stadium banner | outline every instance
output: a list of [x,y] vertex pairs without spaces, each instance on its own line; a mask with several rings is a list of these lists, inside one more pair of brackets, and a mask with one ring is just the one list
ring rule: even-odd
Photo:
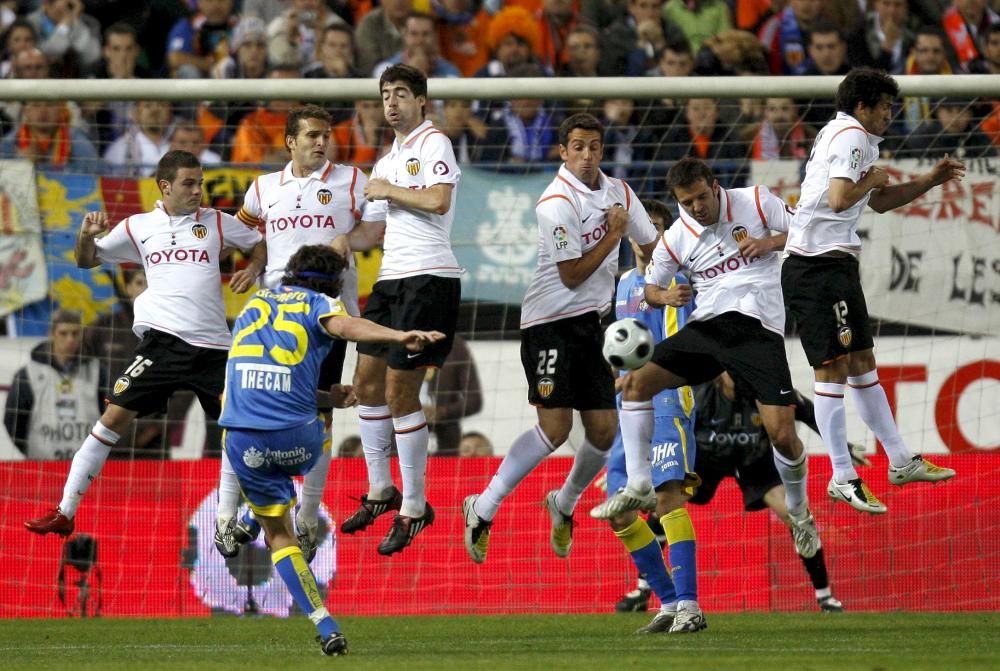
[[554,177],[552,172],[529,175],[507,175],[463,166],[457,198],[452,240],[456,257],[465,270],[462,280],[463,299],[520,304],[537,264],[538,234],[534,209],[537,200]]
[[[1000,194],[997,187],[996,172],[1000,165],[990,159],[970,161],[966,176],[961,182],[953,181],[933,189],[907,206],[881,215],[867,208],[858,229],[863,242],[861,270],[870,314],[879,318],[966,334],[995,334],[1000,332]],[[752,182],[764,184],[791,204],[798,202],[801,165],[788,161],[753,161]],[[890,175],[890,184],[907,181],[929,170],[931,165],[914,160],[880,162]]]
[[41,300],[46,296],[48,288],[48,277],[43,246],[37,196],[32,162],[25,160],[0,160],[0,317],[5,316],[28,304]]
[[[76,532],[68,539],[30,535],[21,524],[59,498],[69,462],[0,463],[1,542],[5,555],[0,582],[0,617],[139,616],[205,616],[216,614],[292,615],[294,609],[261,541],[225,562],[212,545],[219,461],[203,460],[190,462],[110,461],[90,490],[76,518]],[[332,615],[555,613],[611,612],[616,600],[635,585],[635,569],[607,525],[585,515],[605,494],[589,487],[579,504],[572,553],[566,560],[555,557],[549,546],[549,517],[539,502],[563,481],[570,464],[568,459],[546,459],[507,499],[492,527],[489,557],[483,565],[472,564],[463,548],[461,498],[484,487],[499,464],[498,458],[436,458],[429,461],[427,491],[438,517],[404,552],[386,559],[375,548],[390,525],[390,515],[379,519],[367,533],[334,538],[329,529],[356,509],[356,495],[366,490],[364,458],[334,459],[324,499],[332,522],[324,520],[321,549],[313,564]],[[1000,551],[1000,454],[942,456],[936,461],[959,472],[948,484],[890,487],[885,480],[886,461],[878,456],[863,474],[892,512],[888,515],[862,518],[851,508],[830,502],[824,490],[831,471],[826,457],[810,458],[810,491],[835,594],[850,611],[911,610],[919,611],[1000,610],[1000,595],[993,584]],[[712,504],[690,507],[699,543],[700,603],[707,612],[754,610],[815,611],[815,597],[786,528],[769,512],[743,513],[740,490],[730,481],[721,485]]]

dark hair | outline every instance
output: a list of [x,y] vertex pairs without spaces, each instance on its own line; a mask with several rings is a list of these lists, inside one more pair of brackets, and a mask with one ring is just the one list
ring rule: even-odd
[[317,41],[321,42],[329,32],[339,32],[349,36],[353,46],[355,38],[354,30],[349,24],[337,22],[329,25],[322,29],[322,36]]
[[675,195],[675,189],[679,187],[688,188],[700,180],[704,180],[710,186],[715,182],[715,176],[708,164],[701,160],[690,157],[684,157],[675,163],[670,169],[667,175],[666,184],[668,193]]
[[178,170],[184,168],[193,168],[200,169],[201,165],[197,157],[189,152],[181,150],[170,150],[160,160],[157,165],[155,173],[155,179],[157,183],[164,181],[171,183],[176,179]]
[[985,35],[988,40],[989,36],[1000,33],[1000,23],[992,23],[985,31]]
[[38,32],[32,23],[23,18],[18,18],[13,21],[4,30],[0,39],[0,44],[6,54],[7,43],[13,31],[18,28],[23,28],[30,31],[34,39],[36,47],[39,40]]
[[50,317],[50,323],[53,328],[59,324],[69,324],[78,326],[82,325],[82,317],[80,312],[60,308],[54,311]]
[[600,51],[600,33],[592,26],[588,24],[576,24],[567,34],[567,41],[570,35],[577,34],[585,34],[594,38]]
[[915,46],[917,39],[921,36],[929,36],[934,37],[941,41],[942,45],[946,47],[948,40],[943,31],[935,26],[925,24],[915,31],[913,45]]
[[693,50],[690,42],[686,39],[674,39],[667,41],[663,48],[658,51],[656,55],[657,60],[661,59],[664,52],[668,50],[678,54],[693,56]]
[[141,275],[145,276],[145,270],[142,268],[123,268],[121,272],[122,282],[123,286],[132,282],[137,276]]
[[297,136],[299,131],[300,121],[308,119],[313,119],[321,121],[332,126],[332,118],[329,112],[315,104],[308,104],[294,109],[289,114],[287,118],[285,130],[285,136]]
[[839,41],[844,43],[845,39],[843,34],[838,26],[828,21],[822,21],[817,23],[809,30],[807,46],[812,46],[812,36],[818,34],[824,35],[831,34],[836,34]]
[[642,204],[648,215],[652,216],[654,215],[660,217],[664,223],[664,230],[668,230],[672,224],[674,219],[673,214],[668,205],[662,201],[654,199],[643,200]]
[[566,118],[560,125],[558,131],[558,135],[559,143],[564,146],[568,145],[569,136],[572,131],[577,129],[589,131],[597,131],[603,144],[604,138],[604,128],[600,121],[594,116],[588,113],[577,113]]
[[411,19],[426,20],[430,21],[432,24],[436,25],[437,21],[436,17],[425,12],[417,11],[411,11],[405,18],[403,23],[404,29],[409,23]]
[[138,46],[138,32],[134,26],[124,21],[119,21],[112,24],[106,28],[103,35],[105,44],[108,42],[110,35],[116,34],[123,35],[130,35]]
[[414,97],[427,96],[427,77],[418,69],[409,65],[400,63],[391,65],[383,71],[379,81],[379,92],[387,84],[395,82],[403,82],[414,96]]
[[873,108],[878,105],[884,94],[894,98],[898,96],[899,90],[897,83],[892,77],[883,71],[867,67],[853,68],[840,84],[837,91],[836,100],[836,110],[853,115],[858,104]]
[[308,245],[300,248],[287,262],[281,283],[312,290],[333,297],[340,296],[342,281],[341,275],[347,265],[345,259],[336,251],[328,245]]

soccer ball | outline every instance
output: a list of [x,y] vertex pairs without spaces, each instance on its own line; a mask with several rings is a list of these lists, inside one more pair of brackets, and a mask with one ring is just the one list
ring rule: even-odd
[[602,353],[607,362],[616,368],[635,369],[639,368],[649,361],[652,355],[655,344],[652,332],[644,323],[634,318],[625,318],[611,324],[605,331]]

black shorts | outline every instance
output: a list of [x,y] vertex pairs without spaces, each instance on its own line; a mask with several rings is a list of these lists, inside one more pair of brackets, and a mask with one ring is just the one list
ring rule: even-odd
[[402,346],[371,343],[357,343],[357,353],[386,359],[390,368],[408,370],[430,366],[441,367],[451,350],[457,323],[461,292],[461,284],[459,278],[447,278],[430,275],[418,275],[401,279],[377,281],[374,286],[362,316],[381,325],[399,330],[437,330],[447,335],[445,339],[428,347],[419,353],[409,352]]
[[136,348],[133,360],[115,380],[108,401],[113,404],[136,412],[141,416],[165,411],[169,399],[176,390],[186,389],[195,392],[206,414],[212,419],[218,419],[221,412],[221,398],[224,388],[228,352],[224,350],[196,347],[172,335],[152,329],[146,332]]
[[775,467],[770,449],[759,452],[755,459],[745,460],[738,453],[723,459],[712,458],[701,451],[699,455],[699,462],[695,470],[702,480],[690,502],[699,505],[707,504],[711,501],[721,481],[730,476],[734,477],[742,493],[745,511],[755,511],[768,507],[763,498],[767,492],[783,483]]
[[532,405],[548,408],[572,408],[581,411],[615,409],[614,377],[602,354],[603,332],[597,312],[590,312],[582,315],[530,327],[521,331],[521,358],[528,385],[528,400]]
[[874,342],[867,307],[861,284],[858,260],[852,256],[835,257],[825,256],[808,257],[792,255],[785,259],[782,268],[782,287],[787,313],[794,317],[801,342],[809,363],[815,369],[851,352],[872,349]]
[[764,328],[759,320],[736,312],[728,312],[707,320],[689,322],[676,334],[660,342],[654,350],[651,362],[685,379],[688,384],[695,385],[712,380],[725,370],[751,387],[755,399],[766,405],[794,405],[794,394],[782,336]]

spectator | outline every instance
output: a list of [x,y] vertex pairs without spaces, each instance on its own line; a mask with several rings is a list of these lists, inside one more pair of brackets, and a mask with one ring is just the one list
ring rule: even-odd
[[39,38],[39,48],[60,77],[77,77],[96,66],[101,56],[100,36],[101,32],[100,24],[92,17],[84,13],[83,0],[42,0],[41,6],[35,11],[27,15],[27,20],[34,26]]
[[684,116],[686,123],[675,127],[668,131],[660,141],[654,160],[663,161],[676,161],[686,156],[697,157],[707,161],[742,159],[746,156],[746,146],[736,137],[731,137],[731,129],[719,123],[719,113],[717,101],[709,98],[692,98],[687,101]]
[[343,439],[338,447],[337,454],[337,458],[348,457],[364,457],[362,441],[359,435],[352,435]]
[[[606,174],[621,179],[629,179],[632,164],[649,161],[655,147],[655,137],[645,128],[635,122],[635,102],[630,99],[607,99],[603,101],[601,118],[605,128],[603,156]],[[642,173],[646,173],[646,167],[637,168]]]
[[[83,352],[96,357],[101,364],[104,379],[115,380],[134,359],[134,351],[140,340],[132,330],[134,314],[133,307],[134,299],[147,288],[145,272],[140,268],[121,270],[121,287],[115,286],[120,300],[115,309],[101,316],[83,331]],[[142,458],[166,458],[169,454],[171,434],[182,426],[187,411],[195,396],[189,392],[179,392],[170,399],[166,415],[160,413],[136,420],[133,424],[130,437],[115,447],[111,457]]]
[[983,56],[968,63],[967,68],[968,72],[972,74],[1000,74],[1000,24],[994,24],[988,30],[983,40]]
[[372,73],[376,64],[401,50],[403,25],[407,17],[413,10],[413,0],[382,0],[381,4],[366,15],[357,26],[356,41],[358,51],[357,68],[360,73]]
[[189,120],[181,120],[174,125],[170,136],[169,151],[180,150],[186,151],[197,157],[204,168],[216,167],[222,162],[221,155],[207,148],[202,128],[196,122]]
[[443,0],[431,4],[438,19],[439,41],[442,56],[458,68],[462,76],[471,77],[486,64],[490,57],[490,53],[487,36],[491,22],[491,17],[480,0]]
[[451,140],[457,161],[461,164],[472,162],[478,162],[481,158],[481,145],[486,137],[487,131],[485,123],[472,112],[472,104],[468,101],[457,99],[449,99],[444,101],[442,112],[442,122],[436,126]]
[[577,20],[574,10],[574,0],[541,0],[541,8],[537,12],[535,18],[540,29],[541,38],[540,61],[548,73],[555,73],[567,62],[568,58],[566,51],[566,39],[570,31],[575,27]]
[[467,342],[460,336],[456,334],[452,349],[441,368],[428,368],[424,380],[425,387],[421,396],[424,401],[423,409],[430,431],[436,436],[437,446],[436,454],[440,456],[456,456],[462,434],[460,419],[479,413],[482,407],[482,393],[475,361]]
[[19,79],[46,79],[51,77],[51,69],[45,56],[38,47],[27,47],[15,54],[12,60],[12,67],[11,72],[12,78]]
[[242,18],[254,17],[261,20],[265,26],[285,12],[289,0],[242,0],[240,7],[240,14]]
[[486,457],[493,456],[494,447],[488,438],[482,433],[475,431],[470,431],[462,435],[458,449],[458,456],[463,457]]
[[860,29],[852,32],[848,39],[848,61],[856,65],[862,65],[884,70],[892,74],[901,74],[905,71],[906,60],[916,35],[907,23],[908,12],[908,0],[875,0],[873,10],[868,12]]
[[[647,76],[680,77],[687,77],[693,73],[694,63],[693,54],[688,40],[684,39],[673,43],[668,43],[661,51],[658,58],[656,67],[647,72]],[[657,137],[661,136],[676,122],[682,111],[685,103],[682,99],[665,98],[651,101],[645,109],[642,125]]]
[[101,173],[102,164],[95,148],[82,130],[71,125],[71,114],[67,104],[60,102],[34,101],[23,103],[20,110],[20,124],[0,142],[0,158],[21,158],[33,161],[37,169],[62,172]]
[[12,61],[17,54],[26,49],[37,47],[38,35],[33,25],[25,19],[17,19],[6,28],[0,41],[3,46],[3,60],[0,64],[0,78],[9,78],[12,74]]
[[934,118],[918,127],[915,132],[905,138],[903,146],[899,150],[897,156],[902,157],[937,160],[947,155],[960,160],[996,157],[996,150],[990,138],[984,133],[974,127],[974,100],[954,98],[943,98],[935,107]]
[[499,11],[493,18],[487,34],[487,43],[493,58],[474,75],[478,77],[504,77],[512,67],[535,60],[541,56],[542,34],[532,15],[522,7],[510,6]]
[[[95,77],[105,79],[132,79],[149,77],[150,73],[138,65],[139,48],[137,31],[129,23],[117,22],[108,27],[104,34],[103,59],[94,72]],[[132,103],[125,101],[110,101],[102,103],[90,104],[84,103],[85,114],[91,123],[91,137],[95,142],[99,152],[103,152],[115,140],[122,136],[128,127]]]
[[121,175],[147,177],[153,175],[158,161],[169,149],[169,136],[173,120],[171,104],[166,101],[139,101],[134,104],[132,111],[132,122],[126,132],[109,146],[103,157],[113,173]]
[[728,5],[722,0],[667,0],[663,7],[662,13],[665,20],[679,27],[690,43],[692,52],[697,52],[706,38],[733,28],[732,18]]
[[801,160],[807,158],[816,133],[814,128],[804,123],[800,117],[796,103],[790,98],[768,98],[765,102],[763,119],[759,123],[748,126],[744,135],[751,144],[751,158],[758,160],[790,159]]
[[233,10],[234,0],[199,0],[198,5],[199,14],[179,20],[168,34],[167,61],[172,76],[176,78],[199,78],[211,76],[212,70],[215,65],[229,56],[229,43],[232,31],[238,20]]
[[367,172],[371,170],[375,163],[392,144],[393,136],[391,128],[386,125],[382,105],[378,100],[359,100],[354,103],[354,113],[352,117],[337,124],[332,131],[336,153],[336,162],[353,165]]
[[264,78],[267,72],[268,60],[268,51],[267,28],[263,21],[255,17],[244,17],[238,22],[233,30],[230,43],[231,55],[215,63],[211,69],[212,78],[220,79],[241,78],[249,79]]
[[954,0],[950,8],[945,11],[941,21],[955,64],[963,69],[972,61],[984,55],[983,38],[992,26],[1000,23],[1000,15],[988,7],[986,0]]
[[769,19],[759,30],[759,39],[770,54],[769,70],[773,74],[786,74],[801,75],[812,64],[806,51],[808,34],[814,24],[820,17],[822,0],[789,0],[789,5],[778,14]]
[[568,34],[566,43],[567,59],[566,63],[557,74],[561,76],[576,77],[594,77],[599,76],[598,67],[601,60],[600,35],[595,29],[587,25],[578,25]]
[[[947,59],[945,37],[935,28],[922,28],[917,32],[914,44],[906,66],[906,73],[926,75],[949,74],[953,71]],[[903,98],[903,123],[906,131],[911,132],[924,123],[932,119],[932,100],[925,96],[917,97],[911,96]]]
[[[259,105],[256,110],[244,117],[239,123],[233,141],[231,161],[235,163],[262,165],[284,164],[288,159],[288,152],[285,142],[285,126],[290,110],[300,105],[299,102],[273,100]],[[299,68],[289,65],[280,65],[273,68],[268,75],[268,79],[295,79],[299,77]]]
[[720,33],[705,40],[701,48],[695,56],[694,73],[699,76],[736,76],[751,72],[755,74],[768,74],[768,64],[764,48],[753,34],[746,31],[733,30]]
[[[353,78],[362,76],[355,67],[355,47],[353,30],[345,24],[338,23],[325,28],[317,48],[316,60],[303,71],[303,78]],[[347,101],[327,101],[322,105],[332,116],[334,124],[350,119],[354,109],[353,104]]]
[[603,30],[602,35],[602,60],[605,74],[617,76],[643,76],[655,63],[655,56],[668,44],[675,44],[687,38],[681,29],[671,22],[664,19],[662,15],[662,0],[627,0],[627,14]]
[[334,12],[330,11],[322,0],[291,0],[291,6],[281,15],[271,21],[267,27],[269,41],[268,56],[271,63],[285,65],[296,64],[301,67],[312,61],[317,51],[318,40],[326,28],[335,24],[343,24],[344,20]]
[[434,17],[427,14],[411,13],[405,20],[402,34],[403,46],[401,50],[376,65],[371,75],[377,79],[386,68],[393,64],[404,63],[417,65],[407,60],[412,60],[412,55],[416,50],[424,49],[430,58],[429,69],[426,73],[428,77],[457,77],[462,76],[455,65],[440,57],[439,53],[440,49],[436,24]]
[[49,338],[32,349],[30,362],[16,373],[6,400],[4,424],[15,446],[29,459],[40,460],[71,459],[78,446],[101,415],[103,394],[107,386],[107,380],[97,360],[81,354],[81,319],[80,314],[58,309],[51,317]]
[[[805,71],[805,75],[837,76],[846,74],[850,69],[847,59],[847,45],[839,29],[833,23],[818,22],[810,33],[808,39],[808,48],[811,64]],[[802,116],[806,123],[819,129],[837,115],[835,101],[828,97],[799,102],[806,109]]]
[[[480,157],[483,162],[514,164],[535,163],[557,159],[559,148],[556,136],[556,123],[551,105],[538,99],[512,99],[492,109],[487,123],[488,129],[486,137],[483,141]],[[509,72],[510,77],[543,77],[546,73],[537,63],[526,63],[512,68]]]

